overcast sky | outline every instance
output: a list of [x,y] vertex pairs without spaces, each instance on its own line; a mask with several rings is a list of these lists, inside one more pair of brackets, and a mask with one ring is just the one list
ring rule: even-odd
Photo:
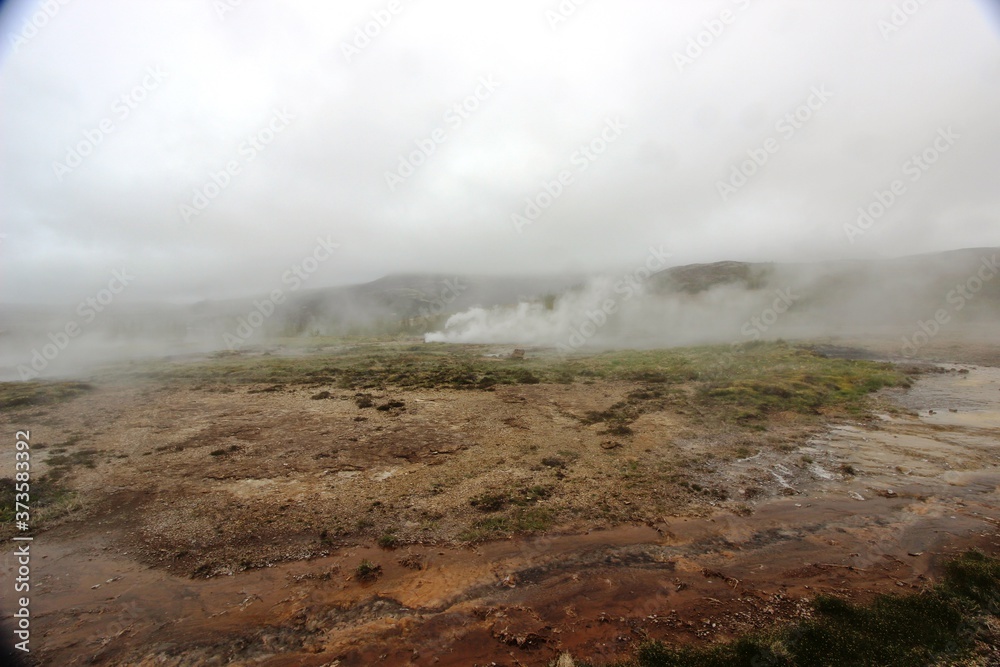
[[[115,268],[135,275],[125,299],[194,299],[264,292],[281,285],[282,272],[313,254],[319,237],[340,246],[309,278],[309,287],[359,282],[398,272],[513,274],[591,271],[642,264],[650,246],[663,247],[679,263],[727,259],[779,260],[888,256],[1000,244],[1000,23],[991,3],[973,0],[628,0],[471,2],[467,0],[332,2],[321,0],[52,0],[6,3],[0,21],[4,52],[0,74],[1,302],[75,302],[108,282]],[[884,203],[885,214],[856,228],[859,206],[878,212]]]

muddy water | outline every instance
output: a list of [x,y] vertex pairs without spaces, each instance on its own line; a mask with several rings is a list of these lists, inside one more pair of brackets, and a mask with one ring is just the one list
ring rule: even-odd
[[[877,591],[906,590],[925,584],[945,556],[969,545],[1000,551],[996,528],[1000,521],[1000,368],[947,367],[948,372],[928,375],[898,401],[914,415],[883,416],[875,426],[841,423],[787,455],[800,465],[756,456],[732,464],[736,473],[756,469],[789,493],[756,503],[750,516],[727,514],[695,519],[667,518],[657,525],[498,542],[471,549],[415,547],[390,553],[375,549],[349,549],[328,557],[208,580],[181,579],[135,563],[127,552],[114,550],[116,526],[68,528],[41,536],[34,544],[34,642],[40,664],[165,665],[547,665],[564,650],[597,663],[625,655],[646,637],[685,642],[730,635],[801,614],[808,596],[825,591],[863,597]],[[382,564],[384,573],[375,583],[359,583],[350,575],[364,557]],[[405,555],[418,558],[420,570],[398,563]],[[4,564],[5,578],[12,572],[9,557]]]

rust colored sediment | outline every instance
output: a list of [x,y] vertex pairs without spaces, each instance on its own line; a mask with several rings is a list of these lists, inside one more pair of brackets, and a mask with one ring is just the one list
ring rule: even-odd
[[[39,536],[33,548],[35,646],[40,665],[337,665],[344,667],[379,665],[548,665],[564,651],[597,664],[626,656],[645,638],[693,642],[724,638],[803,614],[812,596],[823,591],[862,599],[879,592],[916,590],[932,581],[943,559],[970,546],[1000,554],[1000,470],[996,436],[1000,428],[1000,369],[974,368],[968,373],[927,376],[903,399],[919,416],[884,417],[877,425],[838,424],[794,453],[809,458],[810,478],[797,480],[793,493],[758,503],[749,517],[727,512],[692,518],[666,517],[650,525],[492,542],[475,547],[410,546],[390,551],[373,547],[334,549],[330,555],[206,579],[190,579],[135,559],[129,548],[129,525],[118,513],[83,525],[70,523]],[[353,569],[365,558],[382,566],[382,575],[370,584],[357,581]],[[834,461],[851,461],[858,474],[836,473]],[[733,465],[747,467],[763,464],[750,458]],[[5,577],[13,571],[10,557],[4,563]],[[769,471],[785,481],[781,467]]]

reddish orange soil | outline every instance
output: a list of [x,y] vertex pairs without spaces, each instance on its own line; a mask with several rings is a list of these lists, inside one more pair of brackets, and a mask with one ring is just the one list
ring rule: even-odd
[[[436,480],[461,479],[468,468],[493,466],[497,483],[505,483],[503,457],[513,457],[528,437],[544,448],[551,439],[579,438],[594,451],[575,480],[581,508],[594,501],[602,461],[620,462],[634,453],[600,449],[600,435],[586,431],[559,434],[538,415],[556,421],[589,399],[572,393],[543,400],[544,387],[517,388],[492,397],[494,412],[455,402],[481,399],[438,392],[406,394],[404,401],[460,406],[456,414],[430,405],[404,419],[378,415],[399,443],[375,430],[361,432],[376,452],[401,447],[413,455],[354,461],[344,448],[329,452],[336,464],[318,468],[319,458],[256,455],[266,438],[227,417],[244,395],[174,393],[134,394],[108,388],[46,412],[37,439],[56,439],[82,426],[98,430],[108,459],[78,475],[83,505],[37,536],[33,548],[34,657],[44,665],[341,665],[550,665],[563,651],[596,664],[625,657],[646,637],[685,643],[718,639],[808,613],[808,599],[821,591],[862,599],[879,592],[917,589],[932,580],[942,559],[971,545],[1000,554],[1000,449],[1000,368],[952,366],[948,372],[923,376],[911,391],[890,398],[914,413],[884,417],[874,424],[835,423],[825,432],[804,436],[790,451],[762,451],[717,466],[712,482],[754,492],[726,502],[664,503],[683,511],[649,513],[636,522],[611,527],[658,488],[652,481],[630,497],[627,479],[616,488],[619,514],[555,526],[544,535],[459,546],[434,537],[469,520],[467,498],[488,489],[457,481],[440,494],[429,491]],[[354,517],[375,498],[406,514],[406,488],[421,489],[416,508],[441,512],[425,541],[382,550],[369,539],[317,541],[314,528],[324,512]],[[304,453],[303,433],[323,437],[320,411],[354,409],[298,395],[239,404],[271,434],[275,428],[297,433],[287,446]],[[461,446],[472,435],[495,442],[499,455],[471,457]],[[211,447],[243,446],[232,455],[198,454],[206,429],[214,429]],[[365,558],[382,567],[380,578],[358,582],[354,569]],[[264,560],[243,571],[231,566],[255,551]],[[633,447],[655,446],[639,425]],[[294,518],[285,543],[277,516]],[[156,408],[138,413],[135,406],[154,397]],[[2,570],[7,579],[15,567],[9,555]],[[574,476],[569,467],[540,472]],[[300,405],[293,429],[289,407]],[[422,519],[416,511],[412,535]]]

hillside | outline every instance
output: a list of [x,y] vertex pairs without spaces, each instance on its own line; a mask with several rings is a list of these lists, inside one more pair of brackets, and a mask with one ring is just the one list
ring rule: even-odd
[[[421,335],[435,331],[433,339],[452,342],[552,346],[564,345],[590,320],[607,321],[582,343],[597,347],[650,347],[719,342],[746,342],[759,339],[855,336],[905,337],[920,336],[920,330],[959,332],[971,327],[987,339],[1000,321],[1000,280],[996,280],[998,248],[978,248],[891,259],[837,261],[817,263],[750,263],[730,261],[672,267],[649,276],[645,269],[615,273],[609,276],[515,277],[420,274],[388,276],[365,284],[288,292],[276,305],[265,295],[188,305],[115,303],[88,322],[72,307],[6,306],[0,314],[0,366],[7,377],[32,360],[46,372],[67,372],[79,362],[91,364],[109,360],[242,348],[286,339],[360,335]],[[42,364],[35,353],[70,322],[79,323],[82,333],[50,363]],[[603,317],[598,311],[610,305],[615,312]]]

